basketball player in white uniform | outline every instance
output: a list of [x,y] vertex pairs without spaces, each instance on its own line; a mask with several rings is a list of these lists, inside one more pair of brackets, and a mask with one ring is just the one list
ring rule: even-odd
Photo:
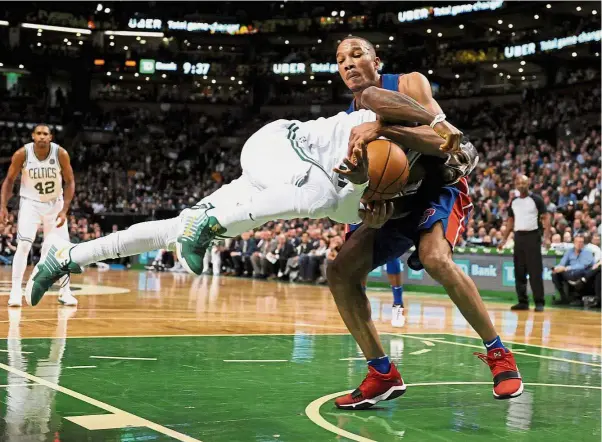
[[198,275],[202,274],[205,251],[215,239],[233,237],[275,219],[307,218],[316,219],[328,217],[340,223],[355,224],[376,213],[393,212],[393,203],[376,203],[372,209],[361,208],[360,201],[369,183],[366,146],[361,140],[356,144],[349,159],[347,153],[352,128],[363,123],[375,121],[378,117],[373,111],[363,109],[349,114],[342,112],[334,116],[305,122],[284,120],[278,120],[263,127],[246,141],[241,154],[242,176],[221,188],[175,218],[137,224],[126,230],[84,243],[74,245],[58,237],[53,237],[48,253],[36,266],[26,286],[25,297],[29,304],[36,305],[55,281],[70,273],[81,273],[83,266],[110,258],[129,256],[148,251],[162,249],[175,250],[179,261],[188,272]]
[[[12,264],[12,286],[8,306],[21,307],[22,297],[22,282],[27,263],[27,259],[38,230],[42,225],[45,241],[49,234],[54,233],[65,240],[69,240],[68,226],[66,222],[68,209],[74,194],[75,184],[69,156],[66,150],[51,141],[52,135],[49,127],[45,125],[37,125],[32,134],[33,142],[25,145],[14,154],[6,177],[2,185],[0,207],[0,219],[5,220],[8,214],[7,203],[11,196],[16,178],[21,172],[20,199],[18,218],[18,244]],[[77,305],[77,301],[70,292],[69,275],[65,275],[60,282],[59,303],[66,305]],[[42,256],[48,251],[48,242],[44,241]],[[65,185],[65,192],[63,192],[63,181]]]

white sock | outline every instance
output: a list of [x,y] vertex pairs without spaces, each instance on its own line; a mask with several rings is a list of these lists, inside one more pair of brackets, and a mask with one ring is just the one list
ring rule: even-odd
[[172,249],[178,235],[179,218],[172,218],[167,220],[153,221],[136,224],[125,230],[116,232],[104,237],[76,245],[71,251],[71,260],[79,265],[83,266],[107,259],[136,255],[144,252],[162,249]]
[[18,289],[22,287],[22,283],[25,270],[27,266],[27,261],[29,253],[31,249],[32,244],[28,241],[20,240],[18,243],[13,260],[12,267],[12,289]]
[[219,191],[202,200],[216,206],[207,213],[217,219],[221,226],[226,228],[225,236],[234,237],[246,231],[260,226],[267,222],[277,219],[290,219],[302,217],[319,218],[327,216],[329,212],[337,203],[337,194],[328,177],[322,172],[314,168],[309,173],[306,183],[299,187],[292,184],[283,184],[249,193],[247,191],[244,200],[233,201],[222,198]]

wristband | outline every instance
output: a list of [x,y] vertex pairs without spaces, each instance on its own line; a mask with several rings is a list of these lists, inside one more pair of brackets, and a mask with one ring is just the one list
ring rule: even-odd
[[435,125],[441,122],[446,120],[446,115],[443,113],[436,115],[434,119],[430,124],[430,128],[434,128]]

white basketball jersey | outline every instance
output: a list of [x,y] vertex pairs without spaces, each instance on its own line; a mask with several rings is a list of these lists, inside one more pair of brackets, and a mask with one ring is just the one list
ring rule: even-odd
[[300,156],[306,156],[308,161],[320,166],[336,186],[338,179],[338,175],[332,169],[339,166],[347,155],[349,138],[352,128],[362,123],[376,121],[376,113],[363,109],[349,114],[341,112],[332,117],[312,120],[306,122],[292,121],[289,131],[289,139],[295,144],[295,148],[301,150]]
[[21,173],[21,177],[20,196],[33,200],[43,202],[47,202],[62,196],[63,193],[61,169],[58,155],[59,153],[59,145],[50,142],[50,151],[47,157],[43,159],[37,158],[34,151],[34,142],[24,145],[26,153],[25,161]]

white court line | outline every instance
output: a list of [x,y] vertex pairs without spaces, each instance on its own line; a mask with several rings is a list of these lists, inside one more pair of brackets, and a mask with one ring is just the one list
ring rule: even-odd
[[[602,367],[602,365],[588,362],[555,357],[542,355],[538,355],[526,352],[520,352],[521,356],[528,356],[543,359],[553,360],[558,361],[583,365],[598,367]],[[484,351],[483,345],[478,345],[448,341],[441,341],[441,343],[480,349]],[[414,336],[410,335],[403,334],[397,333],[388,333],[389,335],[394,336],[406,337],[412,339],[417,339],[422,340],[422,338],[418,338]],[[468,336],[467,338],[472,338]]]
[[[321,397],[311,402],[305,409],[305,413],[311,421],[320,427],[339,436],[358,442],[377,442],[377,441],[352,433],[340,428],[325,420],[320,413],[320,407],[327,402],[337,397],[350,393],[355,390],[346,390]],[[431,383],[423,383],[405,384],[409,387],[434,386],[447,385],[487,385],[491,386],[493,382],[433,382]],[[576,388],[602,390],[602,387],[595,386],[575,385],[553,384],[529,383],[525,383],[524,386],[540,386],[566,388]]]
[[5,385],[0,385],[0,388],[15,387],[25,387],[34,386],[37,384],[3,384]]
[[273,362],[288,362],[288,360],[279,360],[273,359],[275,360],[223,360],[223,362],[239,363],[254,362],[264,363]]
[[426,353],[432,351],[429,349],[423,349],[419,350],[409,353],[411,355],[418,355]]
[[425,341],[422,341],[424,344],[430,347],[432,347],[436,345],[433,342],[424,340]]
[[[28,354],[32,354],[32,352],[19,351],[13,350],[0,349],[0,352],[9,353],[13,353]],[[13,338],[8,338],[11,339]]]
[[183,442],[202,442],[199,440],[160,425],[148,420],[122,410],[87,396],[41,378],[7,365],[0,363],[0,368],[24,378],[42,385],[87,403],[105,411],[123,416],[133,420],[138,423],[136,426],[145,427],[149,428],[157,432]]
[[366,360],[365,357],[350,357],[348,358],[341,358],[338,360],[345,361],[351,361],[360,360],[364,361]]
[[[601,357],[601,354],[593,352],[574,350],[566,349],[535,344],[532,344],[521,342],[512,341],[504,339],[503,342],[519,345],[542,348],[551,350],[567,352],[590,355],[594,356]],[[448,335],[467,338],[480,339],[478,336],[470,336],[452,333],[447,333]]]
[[156,358],[148,358],[128,357],[108,356],[89,356],[90,358],[99,359],[123,360],[140,360],[151,361],[155,361],[158,359]]
[[64,368],[69,369],[84,369],[93,368],[97,368],[97,366],[93,366],[89,365],[91,366],[68,366]]

